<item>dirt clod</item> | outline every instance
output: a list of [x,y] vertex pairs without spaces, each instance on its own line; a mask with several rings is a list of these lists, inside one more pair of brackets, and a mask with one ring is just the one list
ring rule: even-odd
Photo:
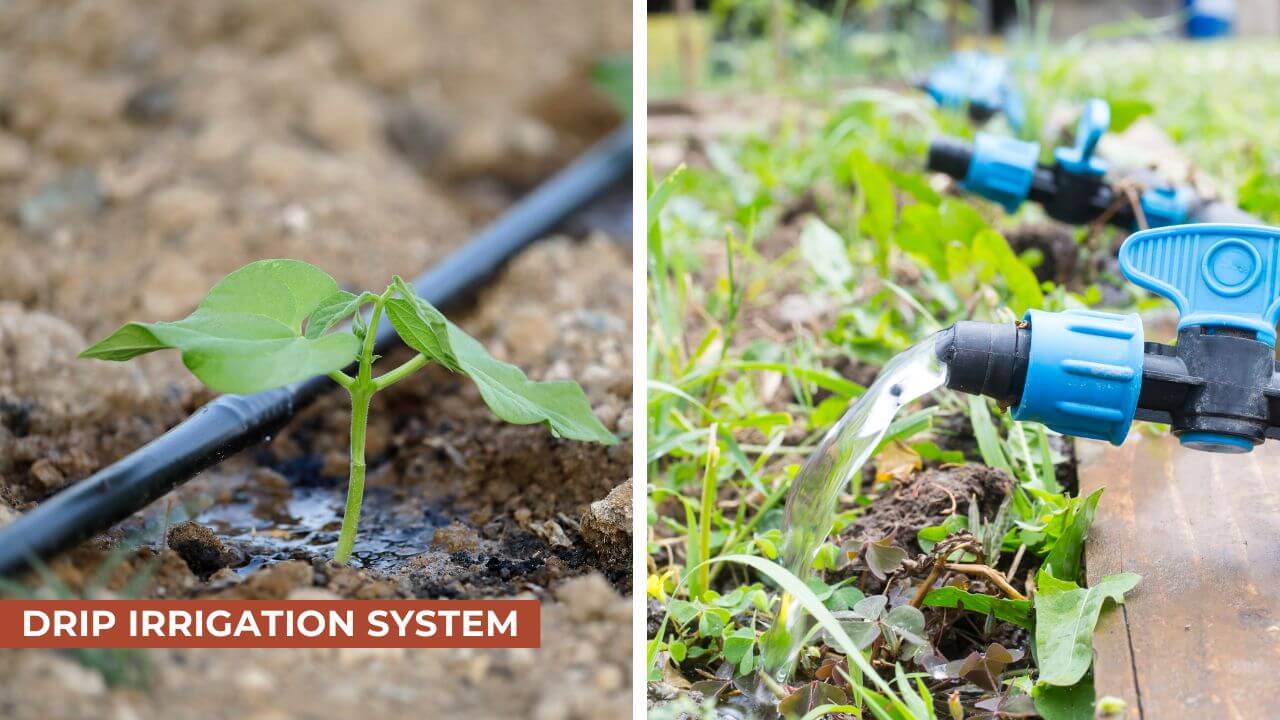
[[461,552],[468,553],[474,553],[479,545],[479,539],[474,529],[456,522],[445,527],[439,528],[434,532],[432,544],[451,553]]
[[1013,480],[1003,471],[980,465],[962,465],[927,470],[916,474],[904,482],[895,484],[894,488],[867,507],[867,512],[856,520],[845,534],[848,539],[873,540],[892,535],[900,543],[912,543],[921,528],[940,523],[953,513],[965,514],[971,500],[976,502],[984,517],[992,517],[1012,489]]
[[202,576],[206,576],[232,563],[237,556],[228,549],[211,529],[193,521],[186,521],[173,526],[167,534],[167,545],[185,561],[192,572]]
[[628,480],[609,492],[605,498],[593,502],[581,517],[580,524],[583,537],[595,550],[604,564],[611,568],[622,569],[630,567],[632,554],[632,481]]
[[1079,249],[1071,230],[1065,226],[1052,223],[1032,223],[1020,226],[1009,232],[1007,237],[1011,248],[1019,255],[1032,250],[1040,256],[1040,263],[1033,269],[1036,276],[1041,282],[1050,281],[1061,284],[1067,284],[1078,275],[1076,266],[1079,256]]

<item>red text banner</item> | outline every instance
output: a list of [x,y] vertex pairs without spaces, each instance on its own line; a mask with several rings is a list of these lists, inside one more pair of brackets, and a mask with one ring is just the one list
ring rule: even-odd
[[536,600],[387,600],[273,601],[204,599],[200,600],[0,600],[0,648],[288,648],[389,647],[448,648],[535,648],[541,646],[540,609]]

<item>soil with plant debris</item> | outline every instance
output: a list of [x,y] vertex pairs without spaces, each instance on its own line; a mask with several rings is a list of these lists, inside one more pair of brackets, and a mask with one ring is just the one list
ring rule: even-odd
[[[144,444],[213,397],[186,373],[176,353],[159,353],[125,364],[76,360],[79,351],[126,320],[174,320],[186,314],[219,277],[253,259],[287,256],[315,263],[351,289],[381,289],[394,273],[412,277],[463,244],[470,233],[616,126],[620,117],[591,78],[596,62],[630,50],[630,3],[565,0],[538,3],[398,1],[356,6],[330,0],[278,4],[220,0],[160,5],[130,0],[49,4],[23,0],[0,8],[0,70],[16,81],[0,90],[0,398],[0,524]],[[146,663],[149,690],[108,686],[92,661],[41,651],[0,651],[0,716],[16,718],[157,716],[181,707],[186,718],[275,718],[365,714],[419,718],[423,707],[467,717],[592,717],[630,712],[629,551],[631,426],[631,287],[628,203],[596,207],[516,260],[455,319],[497,357],[521,366],[533,380],[575,378],[620,444],[606,447],[556,440],[543,427],[507,426],[488,413],[472,384],[437,368],[419,374],[375,398],[370,422],[368,495],[352,568],[330,563],[345,491],[349,408],[340,393],[322,399],[270,442],[219,465],[127,523],[53,562],[52,569],[73,591],[82,592],[106,562],[107,591],[120,591],[141,576],[146,597],[534,597],[543,601],[543,649],[513,651],[157,651],[114,658],[111,667]]]

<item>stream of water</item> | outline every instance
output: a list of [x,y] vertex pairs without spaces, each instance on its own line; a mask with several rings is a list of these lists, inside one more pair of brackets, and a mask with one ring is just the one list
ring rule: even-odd
[[[837,513],[837,499],[879,444],[903,406],[942,386],[946,380],[946,367],[935,355],[935,334],[889,360],[869,389],[852,404],[837,424],[830,429],[794,479],[785,505],[783,565],[803,581],[810,576],[815,555],[828,536]],[[780,682],[786,682],[808,630],[807,614],[793,604],[791,596],[784,596],[775,623],[762,640],[765,672]]]

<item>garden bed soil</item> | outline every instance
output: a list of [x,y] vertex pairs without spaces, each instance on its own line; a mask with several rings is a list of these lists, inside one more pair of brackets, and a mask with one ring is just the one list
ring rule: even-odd
[[[351,289],[381,289],[395,272],[412,277],[461,245],[472,231],[617,125],[619,118],[590,79],[593,62],[630,49],[630,3],[391,2],[355,8],[328,0],[281,5],[226,1],[174,6],[113,0],[59,5],[20,1],[0,10],[0,67],[20,81],[0,91],[0,428],[0,523],[162,434],[213,396],[187,375],[176,353],[158,353],[125,365],[74,359],[79,350],[125,321],[181,318],[223,274],[255,258],[291,257],[315,263]],[[105,561],[108,592],[145,573],[143,597],[534,597],[543,601],[543,649],[510,651],[149,651],[150,691],[105,687],[101,676],[62,653],[1,651],[0,714],[6,717],[150,717],[175,711],[199,718],[327,717],[352,713],[416,718],[424,707],[472,717],[589,717],[629,712],[629,548],[629,500],[631,407],[631,256],[616,203],[568,224],[570,235],[544,240],[514,262],[455,319],[494,353],[539,380],[575,378],[621,444],[607,447],[557,440],[542,426],[509,426],[492,417],[470,382],[433,367],[375,398],[368,436],[368,498],[352,568],[329,563],[344,496],[349,408],[341,392],[324,397],[268,443],[220,464],[115,530],[57,559],[51,568],[73,591],[83,591]]]

